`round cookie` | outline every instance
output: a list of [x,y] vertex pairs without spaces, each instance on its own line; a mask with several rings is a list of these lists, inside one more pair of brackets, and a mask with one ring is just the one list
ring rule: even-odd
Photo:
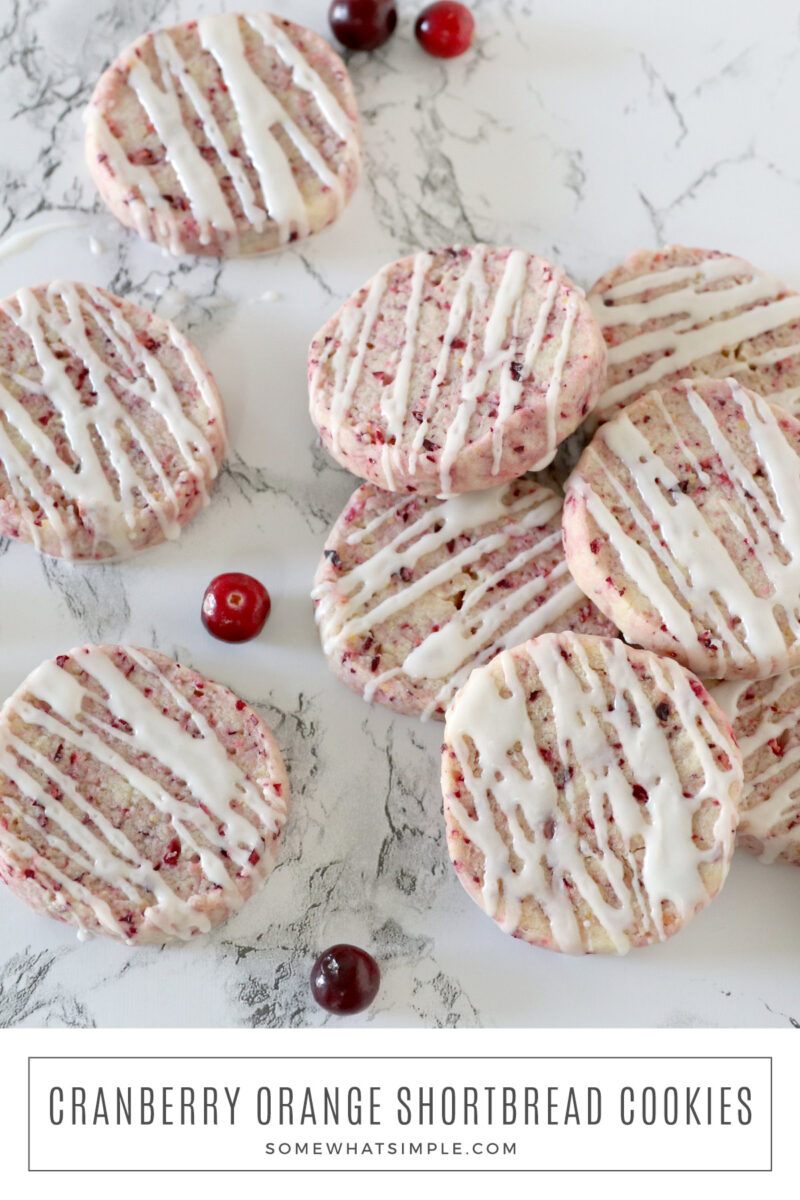
[[736,844],[758,855],[764,863],[783,861],[800,865],[800,668],[760,681],[731,681],[711,686],[711,694],[729,718],[744,760],[744,787],[740,805],[740,821]]
[[311,414],[325,447],[338,462],[357,475],[389,491],[446,495],[494,487],[551,462],[557,447],[583,420],[596,402],[605,377],[605,345],[582,292],[563,273],[546,261],[522,250],[478,245],[422,252],[386,266],[325,324],[312,341],[308,363]]
[[578,589],[568,572],[561,542],[561,498],[529,476],[495,489],[449,498],[395,496],[366,483],[356,491],[328,537],[312,591],[323,648],[333,673],[355,691],[405,714],[443,718],[446,706],[476,664],[486,661],[502,649],[546,631],[567,629],[614,636],[618,631]]
[[153,944],[206,932],[233,914],[263,885],[273,866],[289,805],[288,777],[272,734],[258,715],[228,690],[156,652],[129,647],[88,645],[41,664],[0,709],[0,878],[36,911],[78,927],[81,932],[102,933],[131,945]]
[[736,378],[741,384],[795,412],[800,411],[800,295],[770,275],[738,257],[715,251],[672,245],[658,251],[638,250],[619,266],[601,277],[587,296],[608,345],[608,372],[606,388],[593,415],[605,419],[657,386],[660,390],[684,378]]
[[620,628],[626,640],[676,658],[704,678],[765,677],[800,663],[800,421],[731,380],[684,382],[665,393],[654,392],[627,407],[598,430],[567,483],[563,522],[566,556],[577,583]]
[[205,504],[225,453],[225,419],[216,385],[198,353],[172,324],[93,285],[60,281],[19,291],[0,304],[0,533],[33,543],[42,553],[77,560],[118,559],[179,534],[184,524]]
[[717,894],[725,880],[733,850],[742,773],[741,758],[726,718],[697,679],[678,664],[614,640],[564,633],[544,635],[503,653],[473,673],[448,710],[443,747],[442,783],[449,852],[461,881],[472,898],[509,933],[535,945],[571,953],[624,952],[674,935]]
[[206,16],[142,36],[124,50],[99,79],[86,114],[86,151],[89,168],[104,201],[122,223],[174,253],[218,255],[264,252],[316,232],[334,221],[353,193],[359,178],[361,154],[357,108],[352,83],[340,58],[320,36],[294,22],[262,12]]

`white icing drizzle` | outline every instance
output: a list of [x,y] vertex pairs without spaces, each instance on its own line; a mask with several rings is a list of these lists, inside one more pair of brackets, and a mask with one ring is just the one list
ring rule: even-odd
[[[129,646],[120,648],[151,679],[151,687],[164,689],[186,718],[184,725],[162,711],[157,695],[149,700],[99,646],[74,649],[68,656],[102,687],[111,724],[88,712],[85,701],[101,699],[55,662],[47,661],[34,671],[6,705],[0,725],[0,769],[48,818],[46,834],[26,807],[5,791],[0,802],[15,818],[44,836],[49,849],[69,859],[69,870],[60,869],[0,824],[0,850],[35,861],[36,874],[59,884],[58,892],[88,906],[101,926],[119,937],[122,928],[106,902],[81,881],[89,873],[144,909],[143,922],[170,937],[187,938],[210,929],[210,921],[191,898],[184,900],[174,892],[161,872],[58,765],[31,744],[38,726],[122,779],[169,820],[185,851],[198,855],[204,876],[224,892],[233,907],[239,908],[240,894],[227,863],[242,876],[265,877],[274,856],[274,843],[263,835],[279,833],[287,812],[287,799],[274,792],[268,800],[226,751],[205,719],[145,653]],[[186,787],[192,802],[179,800],[142,769],[129,763],[109,738],[155,760]],[[11,734],[8,721],[14,713],[33,733],[30,739]],[[248,861],[254,850],[260,857],[255,867]],[[31,773],[31,766],[48,781],[44,784]],[[46,711],[31,701],[47,705]]]
[[[93,532],[94,544],[108,543],[117,558],[131,553],[131,539],[145,506],[155,516],[166,539],[180,533],[180,504],[175,483],[192,477],[206,500],[219,467],[205,433],[186,416],[172,381],[155,354],[148,350],[111,297],[98,288],[61,281],[46,286],[46,307],[33,289],[23,289],[0,306],[0,310],[32,347],[40,377],[0,374],[0,457],[23,522],[34,545],[41,548],[41,534],[32,505],[41,508],[57,538],[61,557],[73,557],[73,537],[49,490],[53,483],[74,503]],[[164,423],[182,463],[173,483],[167,476],[143,424],[118,398],[119,390],[144,402]],[[45,395],[62,421],[66,438],[78,460],[77,470],[64,462],[45,426],[34,420],[10,388],[22,393]],[[214,389],[193,347],[170,325],[164,332],[181,355],[208,412],[222,434],[225,423]],[[111,368],[94,348],[86,331],[87,320],[97,324],[123,363],[124,373]],[[155,498],[133,457],[123,447],[122,430],[136,442],[157,479],[164,499]],[[88,371],[95,402],[86,406],[67,369]],[[94,437],[102,443],[119,486],[118,500],[95,448]],[[32,468],[28,456],[15,445],[10,432],[13,428],[42,466],[43,479]],[[69,352],[66,358],[53,348],[59,342]]]
[[[502,911],[502,926],[508,933],[518,929],[525,901],[535,901],[548,921],[556,948],[574,954],[593,948],[592,936],[578,919],[576,899],[584,903],[619,954],[629,950],[635,929],[652,941],[665,939],[663,904],[672,904],[681,922],[687,920],[709,900],[699,869],[703,863],[726,862],[731,853],[737,812],[731,796],[741,781],[741,765],[732,742],[726,740],[691,687],[689,675],[675,663],[654,658],[651,666],[657,686],[676,709],[702,775],[702,783],[687,797],[662,726],[621,642],[590,639],[603,661],[599,670],[590,666],[583,639],[570,634],[547,634],[528,642],[522,650],[536,668],[539,688],[551,704],[554,733],[562,763],[574,765],[560,787],[539,752],[537,733],[528,713],[528,699],[512,653],[505,650],[491,665],[474,671],[448,712],[445,740],[457,757],[476,814],[472,818],[458,798],[448,793],[445,801],[460,829],[484,857],[481,904],[495,918]],[[693,839],[692,819],[706,801],[719,802],[712,848],[701,851]],[[593,849],[576,826],[577,798],[585,786],[598,849]],[[522,864],[514,871],[490,803],[492,799],[507,824],[513,850]],[[727,749],[731,765],[724,769],[715,759],[706,739]],[[648,792],[644,803],[635,797],[621,765],[626,763],[633,780]],[[527,775],[515,763],[515,746],[525,760]],[[598,870],[610,890],[611,898],[597,885]],[[611,850],[612,824],[621,846]],[[610,708],[603,677],[609,681],[613,700]],[[477,770],[470,763],[473,747],[478,757]],[[562,657],[562,648],[572,655],[572,663]]]
[[[261,198],[255,194],[242,159],[231,150],[209,99],[192,74],[191,61],[183,59],[169,30],[151,35],[158,68],[155,76],[140,57],[131,60],[127,80],[157,133],[198,224],[200,244],[208,244],[217,232],[229,244],[236,245],[237,221],[214,166],[206,160],[181,109],[181,95],[192,108],[236,194],[247,222],[260,233],[270,219],[277,224],[280,242],[309,233],[309,212],[289,158],[273,132],[279,126],[323,185],[334,194],[337,213],[345,202],[343,181],[253,68],[251,55],[244,47],[241,20],[291,69],[293,85],[311,97],[324,124],[357,162],[357,127],[320,76],[269,15],[225,13],[198,19],[200,45],[215,59],[234,109],[234,118],[260,186]],[[126,200],[133,224],[145,238],[150,230],[176,254],[182,252],[181,240],[173,211],[146,165],[131,163],[97,107],[91,105],[86,121],[115,177],[133,190]]]
[[387,459],[391,460],[391,445],[402,438],[408,413],[411,378],[417,347],[417,338],[422,300],[428,272],[433,264],[433,256],[427,253],[419,253],[414,258],[409,300],[406,312],[404,335],[395,367],[395,375],[392,387],[381,392],[381,408],[389,440],[383,449],[387,452]]
[[[671,318],[671,322],[662,328],[639,333],[608,349],[608,368],[625,366],[641,355],[656,355],[655,361],[607,388],[600,399],[599,411],[616,407],[697,361],[800,319],[800,295],[783,295],[788,289],[779,281],[736,256],[712,257],[696,264],[649,272],[599,292],[591,292],[588,299],[597,320],[605,332],[622,325],[640,326],[656,318]],[[777,363],[800,355],[800,346],[793,345],[742,359],[741,365]],[[673,286],[674,290],[644,301],[631,297]],[[798,397],[777,392],[769,397],[790,407]],[[711,291],[702,289],[729,278],[732,286]],[[740,365],[732,360],[727,369]],[[734,276],[743,280],[733,284]]]
[[[477,663],[489,659],[503,646],[514,645],[540,632],[585,598],[570,576],[563,557],[546,575],[535,577],[511,590],[497,589],[501,581],[522,570],[530,569],[539,557],[550,555],[560,548],[560,530],[541,534],[534,543],[514,552],[514,545],[554,519],[561,509],[561,498],[541,487],[506,504],[512,484],[482,492],[470,493],[426,505],[420,515],[362,563],[335,579],[318,584],[312,592],[325,655],[343,651],[351,639],[371,632],[382,622],[408,610],[460,571],[478,565],[491,555],[498,555],[503,563],[467,591],[461,606],[446,624],[428,634],[399,665],[375,674],[364,694],[369,700],[383,683],[404,673],[409,679],[441,684],[425,710],[424,717],[445,706]],[[438,553],[449,541],[467,533],[474,535],[470,543],[393,594],[386,594],[397,571],[416,572],[423,558]],[[347,539],[354,545],[399,511],[406,500],[375,517]],[[501,520],[503,525],[491,532],[481,530]],[[551,594],[542,602],[536,603],[548,590]]]
[[25,227],[17,231],[13,231],[0,241],[0,260],[13,256],[26,250],[38,242],[41,238],[53,233],[85,226],[86,221],[80,218],[54,219],[38,224],[32,228]]
[[[530,383],[550,323],[555,317],[556,297],[565,277],[555,270],[544,292],[535,321],[523,351],[518,348],[524,303],[530,296],[527,253],[516,248],[508,253],[501,280],[491,301],[485,262],[492,249],[480,243],[470,249],[469,261],[455,288],[433,373],[424,395],[415,395],[421,383],[411,386],[425,308],[425,286],[438,258],[426,252],[413,257],[402,335],[393,364],[393,378],[381,388],[379,404],[387,441],[381,452],[381,463],[388,480],[394,478],[402,459],[413,477],[433,426],[442,418],[439,397],[445,380],[450,377],[453,354],[460,353],[460,385],[439,453],[440,487],[445,496],[451,489],[453,468],[465,445],[472,420],[493,376],[497,377],[498,407],[492,430],[492,473],[500,473],[506,424],[522,402],[523,385]],[[347,419],[365,371],[365,361],[385,292],[397,264],[389,264],[370,281],[362,305],[346,304],[337,318],[336,331],[322,351],[312,382],[312,400],[321,387],[326,366],[330,362],[330,434],[334,451],[339,447],[342,427]],[[546,448],[533,469],[540,469],[551,460],[557,445],[556,418],[579,302],[576,291],[566,299],[562,329],[545,396]],[[422,417],[410,436],[409,421],[414,400],[421,403]],[[488,303],[485,326],[480,323]]]
[[[361,373],[371,334],[379,313],[380,306],[388,281],[388,268],[385,268],[372,279],[361,306],[346,305],[340,314],[339,337],[332,339],[315,372],[315,378],[319,377],[324,362],[330,357],[333,374],[333,393],[331,401],[331,433],[334,449],[338,449],[340,433],[345,415],[350,408]],[[356,347],[354,357],[350,357],[354,346]]]
[[[677,478],[623,409],[598,435],[633,479],[637,491],[630,497],[614,471],[590,445],[589,455],[602,469],[604,484],[633,521],[636,537],[626,533],[609,506],[579,473],[573,475],[569,490],[584,503],[588,512],[619,556],[624,575],[635,581],[659,614],[664,627],[691,658],[700,631],[707,630],[721,651],[708,674],[770,675],[791,665],[792,647],[800,635],[800,457],[781,431],[771,406],[732,379],[727,381],[733,401],[740,405],[752,442],[775,498],[771,500],[735,450],[728,431],[721,427],[697,390],[683,383],[688,407],[701,424],[746,516],[743,521],[722,495],[709,514],[697,506],[691,493],[683,494]],[[721,511],[753,552],[766,584],[754,590],[746,581],[725,547],[712,518]],[[714,485],[674,424],[659,396],[651,400],[671,428],[679,447],[705,487]],[[780,617],[788,623],[790,646],[781,628]],[[659,576],[659,564],[668,578]]]
[[[800,683],[800,670],[796,669],[778,675],[768,681],[768,687],[748,697],[748,690],[754,687],[751,681],[729,681],[713,687],[712,694],[730,720],[743,757],[745,788],[740,813],[739,834],[754,836],[761,845],[760,861],[771,863],[800,846],[800,742],[784,747],[783,736],[797,730],[800,719],[796,703],[788,705],[785,696]],[[759,771],[755,759],[768,747],[766,761]],[[744,733],[752,725],[752,732]]]

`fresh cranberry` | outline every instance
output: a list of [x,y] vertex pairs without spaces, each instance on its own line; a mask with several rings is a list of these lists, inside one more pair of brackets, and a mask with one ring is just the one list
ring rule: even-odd
[[333,0],[329,9],[329,22],[332,30],[338,41],[350,50],[367,51],[373,50],[384,44],[392,34],[397,24],[397,10],[393,0]]
[[252,639],[260,633],[269,614],[271,606],[269,594],[260,582],[247,574],[239,573],[227,573],[215,577],[208,586],[203,597],[201,613],[203,624],[214,637],[229,642],[240,642]]
[[324,951],[316,960],[311,972],[311,988],[314,998],[320,1006],[337,1015],[350,1015],[366,1009],[376,997],[380,983],[380,970],[374,958],[364,950],[350,944],[337,944]]
[[438,0],[421,11],[415,25],[415,34],[422,47],[431,55],[442,58],[450,58],[458,56],[465,52],[472,44],[475,28],[474,18],[469,10],[464,5],[453,0]]

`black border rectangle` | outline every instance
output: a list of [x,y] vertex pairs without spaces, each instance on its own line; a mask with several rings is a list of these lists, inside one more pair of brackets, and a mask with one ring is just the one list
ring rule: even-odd
[[[285,1055],[28,1055],[27,1131],[28,1137],[27,1174],[97,1173],[102,1174],[305,1174],[310,1173],[333,1174],[402,1174],[421,1173],[438,1175],[447,1173],[470,1174],[607,1174],[764,1174],[773,1172],[773,1114],[774,1102],[773,1055],[517,1055]],[[769,1168],[512,1168],[358,1168],[354,1167],[282,1168],[277,1167],[253,1168],[31,1168],[31,1065],[33,1061],[231,1061],[313,1061],[372,1061],[376,1059],[438,1061],[640,1061],[644,1059],[679,1061],[760,1061],[769,1063],[770,1147]]]

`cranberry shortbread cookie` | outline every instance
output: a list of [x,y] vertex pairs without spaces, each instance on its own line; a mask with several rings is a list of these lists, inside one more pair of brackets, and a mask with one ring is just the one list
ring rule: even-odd
[[800,865],[800,668],[760,681],[731,681],[711,686],[711,694],[730,719],[744,759],[744,787],[740,805],[740,822],[736,843],[761,857],[762,862],[783,861]]
[[36,910],[90,933],[101,933],[134,946],[190,938],[224,921],[263,885],[272,868],[289,806],[288,777],[272,734],[260,717],[227,689],[153,651],[124,646],[85,646],[43,663],[24,682],[0,710],[0,876],[17,895]]
[[715,251],[672,245],[657,251],[639,249],[618,267],[603,275],[587,296],[608,345],[608,380],[593,416],[605,419],[654,388],[665,388],[683,378],[736,378],[741,384],[795,412],[800,411],[800,295],[770,275],[738,257]]
[[625,408],[597,431],[567,483],[563,522],[566,557],[577,583],[618,626],[627,640],[678,659],[703,678],[762,678],[800,664],[800,421],[732,380],[684,382],[664,393],[654,392]]
[[448,848],[462,884],[475,901],[510,934],[539,946],[570,953],[625,952],[631,947],[662,941],[676,933],[718,893],[725,879],[733,851],[742,774],[741,758],[727,719],[698,680],[678,664],[614,640],[564,633],[544,635],[505,652],[474,672],[453,701],[446,718],[442,775]]
[[90,171],[106,204],[122,223],[175,254],[231,255],[265,251],[316,232],[333,222],[353,193],[359,177],[361,156],[358,116],[352,83],[340,58],[322,37],[294,22],[262,12],[214,14],[144,35],[123,51],[99,80],[87,112],[86,151]]
[[593,409],[604,382],[606,353],[603,339],[582,292],[552,263],[522,250],[479,245],[422,252],[386,266],[333,316],[312,340],[308,367],[312,418],[329,453],[355,474],[389,491],[444,495],[494,487],[551,462],[557,447]]
[[172,324],[98,287],[69,281],[22,289],[0,304],[0,533],[27,541],[46,554],[79,560],[118,559],[168,538],[176,538],[184,524],[205,504],[225,453],[225,419],[216,386],[198,352]]
[[546,631],[569,629],[612,636],[618,631],[580,591],[568,572],[561,542],[561,498],[529,476],[497,488],[450,498],[396,496],[365,483],[354,493],[327,540],[312,592],[323,648],[332,671],[352,689],[405,714],[442,718],[448,702],[476,664],[486,661],[502,649]]

